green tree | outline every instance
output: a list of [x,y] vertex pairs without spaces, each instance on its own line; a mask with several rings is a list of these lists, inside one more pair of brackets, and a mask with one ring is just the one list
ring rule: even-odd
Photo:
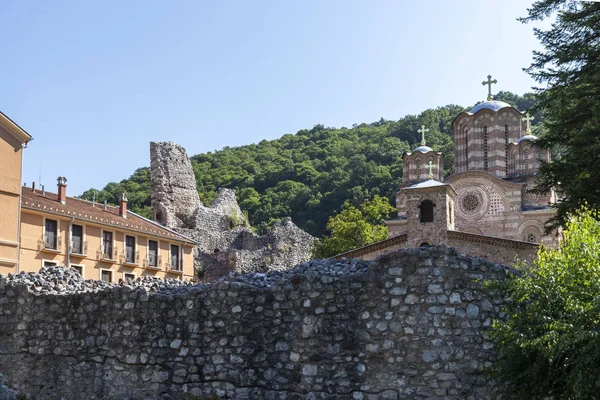
[[332,256],[347,251],[365,246],[387,238],[387,229],[384,222],[395,210],[386,198],[375,195],[372,200],[366,200],[358,207],[354,206],[348,201],[345,202],[340,213],[329,218],[327,225],[330,235],[324,237],[317,242],[315,249],[315,256],[320,258]]
[[542,111],[545,119],[545,128],[537,144],[549,149],[558,149],[556,156],[551,162],[542,165],[538,174],[537,192],[546,192],[559,186],[565,197],[557,206],[558,212],[551,225],[564,225],[570,212],[578,208],[583,201],[593,206],[600,205],[600,158],[600,3],[571,0],[538,0],[528,11],[528,16],[521,19],[524,23],[557,17],[549,30],[534,29],[536,36],[544,47],[544,51],[534,52],[534,61],[527,71],[535,80],[548,87],[537,90],[537,105],[534,109]]
[[507,384],[507,399],[598,399],[600,391],[600,338],[600,223],[595,218],[598,214],[583,210],[567,222],[563,240],[557,249],[546,249],[541,246],[531,274],[524,272],[522,277],[514,276],[505,281],[495,285],[508,300],[503,310],[507,319],[494,322],[491,335],[497,340],[499,356],[494,368],[498,377]]

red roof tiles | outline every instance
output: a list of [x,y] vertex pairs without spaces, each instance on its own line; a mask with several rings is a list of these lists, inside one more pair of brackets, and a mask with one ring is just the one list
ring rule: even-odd
[[66,217],[74,217],[79,220],[87,221],[112,226],[145,234],[163,237],[195,244],[194,240],[183,235],[177,233],[155,222],[140,216],[128,210],[126,218],[119,215],[119,209],[115,206],[107,205],[105,210],[104,204],[97,204],[93,205],[92,202],[67,196],[65,205],[57,201],[57,194],[48,192],[42,193],[38,190],[34,190],[23,186],[22,191],[21,204],[23,208],[64,215]]

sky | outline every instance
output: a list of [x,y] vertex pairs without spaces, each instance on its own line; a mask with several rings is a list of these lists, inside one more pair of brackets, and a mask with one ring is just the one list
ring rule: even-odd
[[68,177],[68,195],[78,195],[92,187],[100,189],[109,182],[128,178],[137,168],[149,165],[149,141],[174,141],[184,146],[190,155],[276,138],[321,124],[332,128],[385,119],[394,120],[448,103],[468,106],[485,99],[488,90],[481,83],[490,74],[499,81],[492,91],[508,90],[522,95],[537,84],[522,70],[531,63],[533,50],[540,48],[531,25],[524,25],[515,20],[525,14],[531,0],[439,0],[417,1],[400,0],[206,1],[134,1],[4,1],[0,7],[3,60],[0,66],[0,109],[35,138],[24,151],[23,180],[29,186],[40,177],[47,190],[54,191],[58,175]]

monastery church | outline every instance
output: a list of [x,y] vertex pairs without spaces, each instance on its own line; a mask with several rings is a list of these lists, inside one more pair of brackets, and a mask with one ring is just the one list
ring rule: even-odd
[[556,212],[550,205],[558,200],[554,191],[545,195],[534,194],[529,190],[535,186],[536,174],[541,161],[550,161],[550,153],[535,146],[530,124],[533,118],[505,102],[492,100],[490,85],[497,82],[488,75],[488,98],[468,112],[462,112],[452,121],[453,159],[452,174],[444,179],[443,155],[426,146],[426,126],[421,126],[422,145],[403,155],[403,174],[402,185],[396,195],[397,218],[387,222],[389,239],[336,256],[368,259],[402,248],[444,244],[456,248],[459,252],[487,258],[492,261],[510,263],[517,256],[521,259],[532,259],[539,244],[555,245],[556,235],[544,235],[544,225]]

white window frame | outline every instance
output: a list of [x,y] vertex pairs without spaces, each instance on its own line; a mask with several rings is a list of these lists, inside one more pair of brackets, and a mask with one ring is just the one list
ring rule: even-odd
[[112,244],[111,249],[113,253],[115,253],[116,247],[116,231],[114,230],[108,230],[102,229],[101,232],[101,247],[102,259],[108,259],[106,260],[116,261],[116,257],[114,258],[113,259],[114,254],[110,254],[108,258],[104,256],[104,232],[108,232],[112,233]]
[[[43,217],[42,234],[43,246],[43,250],[51,252],[59,253],[61,252],[62,242],[60,239],[60,219],[58,218],[49,218],[45,216]],[[47,248],[46,245],[45,237],[46,229],[46,221],[47,219],[52,220],[57,222],[56,235],[56,249]]]
[[133,275],[133,277],[134,281],[137,277],[137,274],[134,272],[123,272],[122,274],[122,278],[125,283],[126,281],[126,275]]
[[102,278],[102,273],[105,272],[109,272],[111,277],[111,279],[109,283],[114,283],[114,271],[113,271],[110,269],[100,269],[99,276],[99,280],[105,282]]
[[[170,243],[169,244],[169,270],[175,272],[182,272],[183,268],[182,261],[182,253],[181,255],[182,250],[182,246],[178,244]],[[176,246],[178,249],[178,264],[175,269],[171,264],[172,250],[172,246]]]
[[43,264],[47,262],[49,263],[53,263],[55,267],[59,265],[58,261],[56,261],[48,259],[42,259],[41,262],[41,267],[42,267],[46,266]]
[[[147,242],[146,249],[147,250],[146,255],[146,259],[148,260],[148,264],[147,267],[149,268],[156,269],[160,269],[161,267],[159,263],[160,249],[161,244],[160,240],[150,239],[152,238],[147,238]],[[153,241],[157,243],[156,256],[156,265],[151,266],[149,263],[149,253],[150,247],[148,242]]]
[[[132,265],[138,265],[140,260],[136,260],[136,255],[138,252],[138,246],[139,240],[138,236],[125,233],[124,232],[123,251],[123,264]],[[134,249],[133,253],[134,261],[129,263],[126,259],[127,255],[126,249],[127,251],[127,236],[135,238],[134,239]]]
[[[71,225],[70,240],[70,244],[71,254],[86,256],[87,251],[86,251],[85,247],[86,239],[87,241],[86,234],[86,225],[77,223],[76,225],[75,223]],[[84,253],[77,253],[73,252],[73,238],[72,225],[75,225],[82,226],[82,252]],[[77,265],[79,264],[74,264]]]
[[73,267],[80,267],[81,269],[81,277],[85,279],[85,265],[83,264],[77,264],[71,263],[70,266]]

